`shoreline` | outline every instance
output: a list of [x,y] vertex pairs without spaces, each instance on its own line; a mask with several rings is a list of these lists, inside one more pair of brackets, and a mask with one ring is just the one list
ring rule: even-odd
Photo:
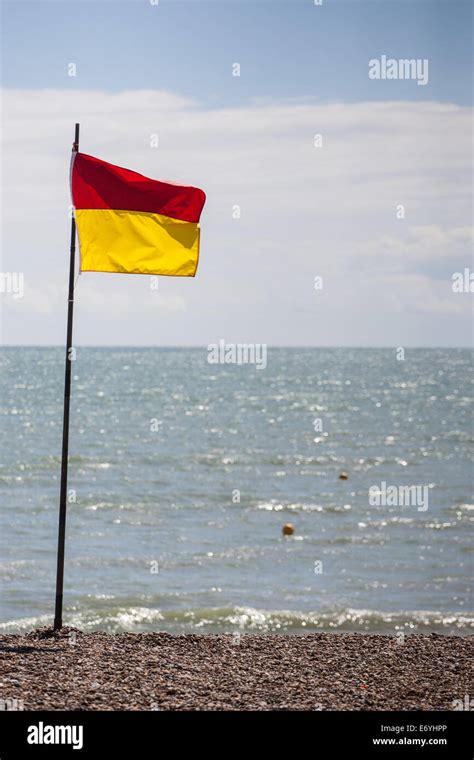
[[8,705],[15,704],[26,710],[367,710],[462,710],[463,699],[474,692],[473,637],[430,634],[412,634],[398,637],[379,634],[344,633],[284,634],[197,634],[81,632],[77,629],[66,627],[56,634],[49,628],[38,629],[27,634],[0,636],[0,700]]

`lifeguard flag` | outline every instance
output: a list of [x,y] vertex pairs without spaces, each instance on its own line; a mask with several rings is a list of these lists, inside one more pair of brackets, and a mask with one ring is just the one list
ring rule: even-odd
[[78,152],[73,154],[71,173],[71,191],[80,246],[80,271],[88,271],[179,276],[195,276],[199,257],[200,226],[199,219],[206,197],[202,190],[194,187],[153,180],[133,171],[119,167],[88,155]]

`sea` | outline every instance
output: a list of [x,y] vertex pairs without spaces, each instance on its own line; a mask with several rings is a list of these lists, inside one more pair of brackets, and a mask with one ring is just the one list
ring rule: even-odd
[[[468,634],[474,626],[473,582],[472,351],[462,349],[268,348],[266,368],[251,364],[209,364],[207,348],[78,347],[73,363],[64,602],[64,623],[84,630],[296,634],[320,631],[344,632]],[[54,611],[65,349],[57,347],[8,347],[0,349],[1,449],[0,488],[0,633],[16,633],[52,623]],[[281,533],[285,523],[293,527],[291,536]]]

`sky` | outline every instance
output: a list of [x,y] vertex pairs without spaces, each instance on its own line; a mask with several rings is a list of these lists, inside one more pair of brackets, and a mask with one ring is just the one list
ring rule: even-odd
[[[197,278],[160,278],[156,290],[147,276],[82,273],[76,280],[74,339],[76,345],[206,345],[219,341],[302,346],[469,346],[472,340],[472,292],[453,292],[453,274],[472,270],[472,3],[459,0],[321,0],[208,2],[59,0],[29,2],[0,0],[2,19],[1,96],[1,272],[23,274],[23,293],[1,292],[3,345],[62,345],[65,339],[69,253],[69,159],[75,121],[81,122],[80,150],[152,177],[201,186],[208,196],[201,220],[201,254]],[[369,61],[383,57],[424,61],[429,80],[370,78]]]

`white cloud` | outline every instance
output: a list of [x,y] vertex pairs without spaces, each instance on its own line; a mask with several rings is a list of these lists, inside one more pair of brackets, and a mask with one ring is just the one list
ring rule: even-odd
[[408,226],[401,224],[401,234],[397,237],[390,235],[384,235],[374,241],[359,247],[358,253],[362,259],[366,258],[367,264],[373,266],[375,258],[381,259],[380,270],[404,273],[408,276],[419,269],[428,270],[434,279],[440,272],[446,275],[451,274],[454,268],[471,264],[470,255],[474,249],[474,227],[458,227],[454,228],[444,227],[435,224],[422,226]]
[[[400,344],[409,345],[414,334],[418,344],[461,343],[469,339],[469,302],[450,292],[450,276],[460,262],[470,266],[469,229],[472,199],[470,155],[472,109],[455,105],[424,102],[317,103],[310,100],[250,103],[247,107],[203,110],[198,102],[170,93],[146,90],[116,93],[56,90],[4,90],[2,99],[3,235],[3,271],[25,271],[25,297],[21,303],[23,329],[17,323],[20,307],[5,300],[4,341],[51,342],[58,331],[40,322],[47,303],[62,332],[68,260],[68,162],[76,118],[81,121],[81,147],[83,151],[158,178],[189,182],[205,188],[208,198],[202,219],[202,253],[197,279],[162,278],[158,293],[150,294],[148,278],[83,274],[77,294],[75,327],[83,343],[207,343],[222,335],[260,342],[306,344],[390,344],[395,333]],[[318,274],[324,277],[324,289],[316,294],[312,280]],[[27,282],[34,282],[44,297],[32,296]],[[404,204],[406,219],[396,219],[396,205]],[[241,220],[232,219],[232,205],[241,205]],[[313,147],[314,134],[323,136],[323,148]],[[159,149],[149,147],[152,134],[159,135]],[[429,321],[417,322],[417,315],[430,313]],[[161,319],[167,312],[165,331]]]

